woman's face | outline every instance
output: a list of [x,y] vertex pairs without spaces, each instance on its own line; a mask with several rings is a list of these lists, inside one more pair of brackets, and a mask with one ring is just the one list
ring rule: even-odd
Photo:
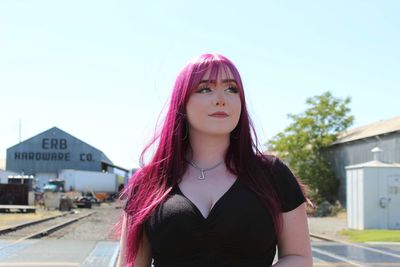
[[239,94],[239,90],[232,74],[230,70],[226,68],[222,68],[219,72],[216,82],[215,80],[209,80],[210,71],[203,76],[202,80],[195,90],[192,93],[186,106],[186,111],[190,129],[189,133],[193,136],[193,134],[204,134],[214,136],[229,135],[236,126],[239,120],[241,111],[241,102]]

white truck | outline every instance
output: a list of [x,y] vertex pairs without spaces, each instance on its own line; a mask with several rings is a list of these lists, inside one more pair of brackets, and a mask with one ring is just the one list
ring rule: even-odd
[[70,169],[64,169],[59,172],[59,178],[65,181],[65,190],[68,191],[72,189],[76,191],[83,192],[102,192],[112,194],[118,192],[118,188],[117,175],[112,173],[97,172],[91,171],[74,170]]

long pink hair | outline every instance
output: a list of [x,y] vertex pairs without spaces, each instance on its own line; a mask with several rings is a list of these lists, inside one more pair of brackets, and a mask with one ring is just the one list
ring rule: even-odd
[[174,185],[178,184],[185,171],[187,166],[185,158],[190,149],[188,134],[188,122],[186,116],[186,105],[191,94],[197,87],[206,72],[210,69],[210,79],[216,79],[219,72],[229,69],[237,83],[241,102],[241,113],[239,121],[236,127],[231,133],[230,144],[225,156],[225,163],[230,172],[234,174],[260,197],[271,214],[273,218],[276,230],[279,231],[281,223],[280,204],[272,182],[265,178],[270,176],[272,171],[271,162],[258,148],[258,143],[254,128],[247,110],[243,86],[239,72],[232,62],[224,56],[216,54],[204,54],[190,62],[183,68],[176,79],[165,120],[160,131],[144,150],[141,157],[142,162],[145,153],[151,146],[157,144],[154,154],[150,161],[146,164],[133,175],[121,196],[127,203],[125,208],[127,221],[126,250],[124,261],[126,265],[133,264],[143,236],[143,229],[144,223],[159,204],[164,201]]

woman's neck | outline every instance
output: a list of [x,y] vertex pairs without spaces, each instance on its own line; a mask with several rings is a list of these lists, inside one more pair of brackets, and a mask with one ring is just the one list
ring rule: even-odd
[[215,136],[197,135],[190,135],[190,140],[192,152],[188,159],[193,161],[197,166],[205,168],[216,164],[224,160],[226,152],[229,146],[229,135],[225,136]]

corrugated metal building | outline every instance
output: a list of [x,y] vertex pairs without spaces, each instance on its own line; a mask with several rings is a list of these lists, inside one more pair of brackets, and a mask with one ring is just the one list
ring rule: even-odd
[[63,131],[56,127],[50,129],[7,149],[6,170],[26,175],[33,175],[39,179],[39,188],[48,181],[48,179],[57,177],[60,170],[66,169],[70,169],[91,171],[100,172],[104,171],[109,172],[113,172],[113,167],[118,167],[113,164],[103,152],[73,136]]
[[373,160],[373,155],[371,151],[374,147],[378,147],[384,151],[381,154],[381,161],[389,163],[400,163],[400,116],[388,120],[384,120],[349,130],[341,134],[328,152],[329,157],[332,163],[333,168],[336,175],[340,181],[340,185],[338,195],[340,201],[344,206],[346,203],[346,174],[345,167],[349,165],[354,165],[359,164]]

